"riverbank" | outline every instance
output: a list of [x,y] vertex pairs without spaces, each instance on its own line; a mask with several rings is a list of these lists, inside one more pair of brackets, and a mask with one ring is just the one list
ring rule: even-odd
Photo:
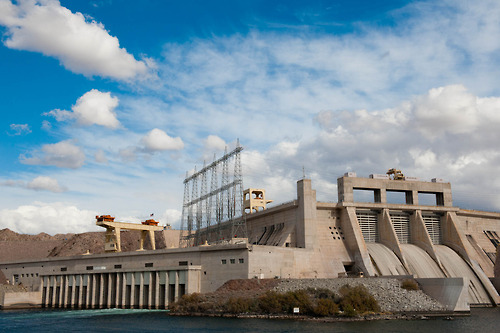
[[442,317],[449,317],[469,314],[446,311],[446,307],[419,290],[416,282],[411,279],[402,280],[391,278],[338,278],[338,279],[242,280],[235,280],[229,281],[214,293],[186,295],[176,303],[171,305],[169,315],[176,316],[198,316],[244,318],[311,320],[316,321],[342,321],[402,319],[407,320],[424,319],[437,316]]

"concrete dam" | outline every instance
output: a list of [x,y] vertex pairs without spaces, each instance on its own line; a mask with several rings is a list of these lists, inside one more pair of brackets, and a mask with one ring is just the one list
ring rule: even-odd
[[[494,274],[500,231],[500,213],[464,210],[452,205],[451,184],[438,179],[423,181],[409,177],[403,178],[391,178],[387,175],[371,175],[367,177],[358,177],[352,172],[337,179],[338,202],[318,202],[310,179],[298,180],[295,200],[267,207],[263,189],[249,189],[244,192],[244,207],[249,209],[244,215],[235,218],[237,226],[246,228],[246,237],[236,237],[228,221],[216,227],[180,231],[193,233],[192,237],[183,237],[169,249],[109,253],[0,263],[0,269],[11,283],[25,285],[40,298],[37,302],[46,307],[100,308],[111,307],[136,308],[165,308],[184,294],[214,291],[230,279],[277,278],[336,278],[340,276],[362,276],[366,278],[379,276],[414,277],[423,285],[428,281],[439,282],[443,290],[455,283],[459,277],[463,279],[466,303],[473,306],[495,306],[500,303],[500,298],[497,288],[500,277]],[[403,202],[393,203],[389,198],[398,194]],[[179,230],[165,230],[163,232],[179,235]],[[217,238],[209,233],[217,230]],[[252,207],[256,202],[260,205],[258,209]],[[194,200],[200,203],[204,197]]]

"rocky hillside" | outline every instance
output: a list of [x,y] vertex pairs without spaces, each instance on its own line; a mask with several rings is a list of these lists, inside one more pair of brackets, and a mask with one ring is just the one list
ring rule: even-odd
[[[59,234],[52,236],[45,233],[34,235],[19,234],[8,229],[4,229],[0,231],[0,262],[23,260],[38,259],[49,257],[62,257],[80,255],[88,251],[94,254],[104,252],[104,232],[90,232],[79,234]],[[140,231],[121,231],[122,252],[138,250],[140,242]],[[162,231],[157,231],[155,235],[156,248],[159,249],[165,248],[165,239]],[[145,249],[152,249],[150,242],[146,237]]]

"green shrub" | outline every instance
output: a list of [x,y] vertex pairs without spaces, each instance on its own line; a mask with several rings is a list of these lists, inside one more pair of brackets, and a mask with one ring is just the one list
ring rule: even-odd
[[342,309],[345,313],[351,311],[351,307],[356,313],[375,312],[379,312],[380,308],[375,298],[368,292],[367,288],[361,285],[353,287],[346,285],[339,289],[343,299],[339,302]]
[[278,292],[271,291],[267,291],[264,295],[259,298],[258,305],[259,303],[259,307],[264,313],[273,314],[282,313],[283,309],[282,305],[284,300],[283,299],[283,295],[276,293]]
[[357,315],[357,312],[351,304],[347,304],[343,305],[344,316],[351,317],[353,317]]
[[199,306],[201,301],[201,296],[197,293],[193,293],[188,295],[187,294],[182,296],[180,300],[172,304],[171,304],[169,308],[175,311],[196,312],[200,311],[199,310]]
[[402,281],[401,288],[402,288],[406,290],[419,290],[419,288],[418,284],[415,280],[411,279],[406,279]]
[[332,299],[326,298],[321,298],[317,300],[317,305],[315,306],[313,311],[314,315],[319,316],[330,316],[337,315],[339,311],[339,307]]
[[264,295],[260,297],[258,302],[258,306],[262,312],[270,314],[287,313],[293,313],[293,308],[297,307],[300,308],[300,312],[305,314],[312,312],[313,306],[309,294],[304,290],[299,290],[297,291],[291,291],[284,294],[280,294],[273,291],[269,291]]
[[283,308],[284,312],[289,313],[293,313],[293,308],[298,307],[301,313],[306,314],[312,312],[313,306],[309,294],[304,290],[299,290],[295,291],[291,291],[286,293],[283,298]]
[[227,312],[234,314],[253,312],[256,310],[255,302],[251,299],[245,298],[230,298],[225,305],[224,308]]

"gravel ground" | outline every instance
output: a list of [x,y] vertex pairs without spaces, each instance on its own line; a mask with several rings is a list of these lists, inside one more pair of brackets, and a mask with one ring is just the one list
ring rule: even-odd
[[444,306],[421,291],[409,291],[401,288],[401,280],[386,278],[339,278],[335,279],[291,279],[283,280],[273,289],[278,292],[284,292],[310,288],[326,288],[338,293],[339,289],[346,284],[353,286],[361,285],[365,286],[378,302],[382,312],[424,312],[445,311]]

